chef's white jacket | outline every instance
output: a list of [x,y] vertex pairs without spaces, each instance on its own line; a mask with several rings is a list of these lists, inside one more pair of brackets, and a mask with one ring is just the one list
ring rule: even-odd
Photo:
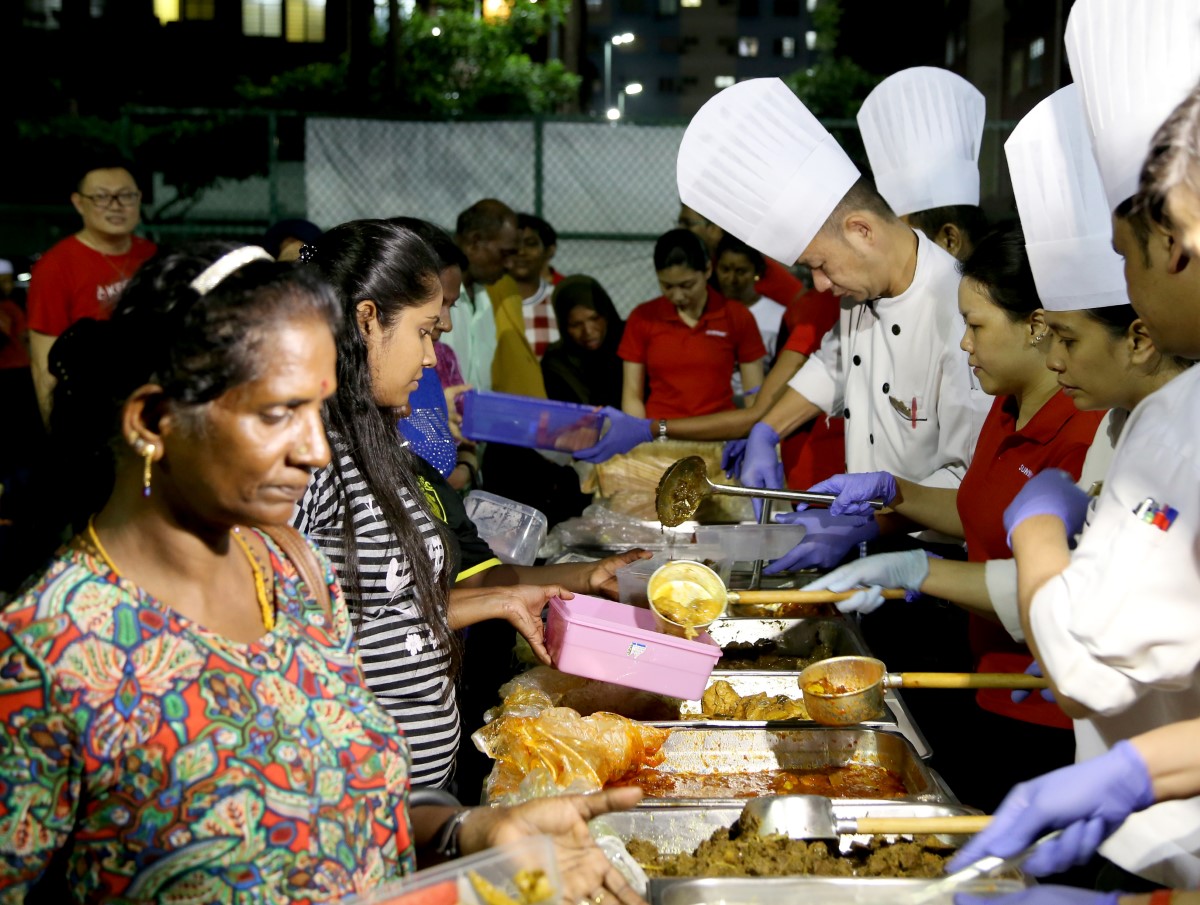
[[790,381],[789,386],[826,412],[844,416],[847,472],[883,471],[932,486],[956,488],[961,482],[992,399],[979,388],[969,371],[967,354],[959,348],[964,329],[956,298],[961,277],[954,258],[918,231],[917,263],[911,285],[898,296],[844,307],[838,324],[828,332],[817,350]]
[[[1082,761],[1104,752],[1117,741],[1171,723],[1200,716],[1200,559],[1200,366],[1186,372],[1143,401],[1129,417],[1085,531],[1067,569],[1040,588],[1031,603],[1030,626],[1046,669],[1062,692],[1097,714],[1092,720],[1076,721],[1077,758]],[[1099,850],[1125,869],[1170,887],[1200,887],[1200,798],[1160,804],[1130,818]],[[1158,525],[1152,523],[1154,511],[1165,512]],[[1175,514],[1167,527],[1168,506]]]

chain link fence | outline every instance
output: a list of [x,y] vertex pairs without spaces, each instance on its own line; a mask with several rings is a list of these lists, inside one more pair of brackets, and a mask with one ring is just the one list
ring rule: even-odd
[[[654,239],[675,224],[678,212],[674,159],[687,121],[600,122],[580,117],[422,121],[341,118],[272,111],[137,109],[125,110],[120,129],[124,149],[144,170],[144,232],[160,243],[207,235],[251,239],[279,219],[301,217],[326,228],[357,217],[420,216],[452,231],[457,213],[483,197],[497,197],[518,211],[538,214],[560,233],[555,266],[561,273],[587,273],[602,281],[622,313],[658,293],[651,258]],[[0,207],[0,242],[25,246],[11,251],[31,255],[78,228],[77,215],[64,207]],[[984,204],[994,213],[1012,210],[1002,145],[1014,123],[987,123],[981,163]],[[851,156],[865,168],[865,156],[854,120],[826,123]]]

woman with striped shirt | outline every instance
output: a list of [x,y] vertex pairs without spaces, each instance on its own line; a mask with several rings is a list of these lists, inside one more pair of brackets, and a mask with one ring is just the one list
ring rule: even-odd
[[537,655],[549,663],[542,636],[541,611],[553,595],[572,596],[559,586],[523,586],[449,591],[457,566],[448,560],[453,549],[443,527],[427,510],[411,455],[397,437],[395,411],[405,405],[423,370],[435,363],[431,335],[443,305],[438,259],[416,233],[382,221],[364,220],[342,224],[302,251],[302,259],[317,267],[340,295],[345,313],[338,341],[337,389],[325,408],[334,460],[313,476],[293,521],[334,562],[354,617],[357,640],[368,684],[407,737],[413,753],[412,785],[444,788],[451,782],[461,729],[454,685],[461,660],[455,630],[488,619],[506,619],[526,637]]

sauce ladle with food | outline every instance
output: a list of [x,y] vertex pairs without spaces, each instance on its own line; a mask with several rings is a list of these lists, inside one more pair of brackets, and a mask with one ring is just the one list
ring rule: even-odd
[[1022,673],[936,673],[916,672],[888,673],[883,662],[875,658],[860,656],[844,656],[826,659],[810,665],[799,673],[798,681],[810,719],[823,725],[844,727],[879,718],[884,712],[884,688],[971,689],[990,688],[1035,690],[1049,687],[1046,679]]

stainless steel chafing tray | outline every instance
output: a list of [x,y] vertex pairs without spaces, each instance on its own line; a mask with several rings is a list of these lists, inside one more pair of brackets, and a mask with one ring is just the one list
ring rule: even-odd
[[[658,773],[714,774],[756,773],[783,770],[818,770],[860,764],[880,767],[895,773],[903,782],[909,793],[899,800],[938,803],[955,803],[955,799],[920,758],[911,743],[900,734],[872,729],[843,729],[809,728],[788,729],[696,728],[687,726],[674,730],[663,747],[665,761],[655,769]],[[719,794],[701,797],[646,797],[639,806],[643,808],[667,807],[706,802],[733,802],[738,799]]]
[[[906,901],[906,897],[926,889],[935,879],[839,878],[802,877],[798,878],[723,878],[684,880],[652,880],[650,886],[650,905],[775,905],[786,902],[819,903],[823,905],[892,905]],[[982,880],[955,890],[936,900],[936,905],[952,905],[955,893],[996,894],[1018,892],[1026,886],[1025,881],[1012,879]]]
[[723,648],[735,646],[771,645],[778,654],[800,658],[811,658],[824,653],[828,656],[869,655],[867,646],[851,621],[844,618],[750,618],[728,617],[715,620],[708,630],[714,642]]

